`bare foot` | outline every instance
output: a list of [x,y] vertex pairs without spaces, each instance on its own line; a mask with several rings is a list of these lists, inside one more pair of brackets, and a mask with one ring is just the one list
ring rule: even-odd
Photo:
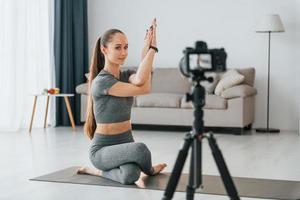
[[153,167],[154,171],[154,175],[159,174],[167,165],[165,163],[161,163],[161,164],[154,165]]
[[148,176],[148,175],[145,174],[141,172],[141,174],[138,180],[135,182],[136,186],[138,186],[140,188],[146,188],[145,183],[145,181]]
[[100,170],[96,169],[94,169],[86,167],[81,167],[77,170],[77,174],[86,174],[98,176],[102,176],[100,175],[102,174]]

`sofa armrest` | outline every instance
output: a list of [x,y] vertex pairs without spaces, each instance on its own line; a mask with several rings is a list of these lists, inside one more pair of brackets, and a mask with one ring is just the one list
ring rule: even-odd
[[257,90],[253,87],[250,86],[246,84],[240,84],[242,85],[237,85],[233,87],[227,89],[222,92],[221,95],[224,98],[228,99],[238,97],[243,97],[252,96],[257,94]]
[[76,87],[76,93],[81,94],[86,94],[87,96],[88,92],[88,83],[83,83],[77,86]]

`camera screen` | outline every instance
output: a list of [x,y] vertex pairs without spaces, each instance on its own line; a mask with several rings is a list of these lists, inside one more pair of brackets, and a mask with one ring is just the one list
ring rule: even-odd
[[190,70],[193,70],[201,68],[207,69],[211,69],[212,67],[212,61],[211,54],[190,54],[189,56],[189,60]]

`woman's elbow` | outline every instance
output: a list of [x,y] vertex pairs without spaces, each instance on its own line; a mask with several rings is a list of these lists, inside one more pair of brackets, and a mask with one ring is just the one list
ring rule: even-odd
[[133,82],[134,85],[137,86],[141,86],[145,84],[145,81],[144,81],[140,79],[138,79],[136,78]]

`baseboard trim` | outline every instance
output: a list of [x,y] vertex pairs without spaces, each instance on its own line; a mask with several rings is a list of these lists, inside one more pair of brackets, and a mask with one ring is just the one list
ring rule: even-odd
[[150,130],[167,131],[188,131],[192,130],[192,127],[190,126],[186,126],[170,125],[162,125],[146,124],[132,124],[132,129],[135,130]]
[[[132,124],[133,131],[134,130],[150,130],[169,131],[191,131],[193,127],[189,126],[185,126],[169,125],[163,125],[145,124]],[[251,130],[251,124],[243,128],[237,127],[206,127],[204,128],[205,132],[211,131],[215,133],[221,133],[228,134],[241,135],[245,133],[245,131],[250,130]]]

